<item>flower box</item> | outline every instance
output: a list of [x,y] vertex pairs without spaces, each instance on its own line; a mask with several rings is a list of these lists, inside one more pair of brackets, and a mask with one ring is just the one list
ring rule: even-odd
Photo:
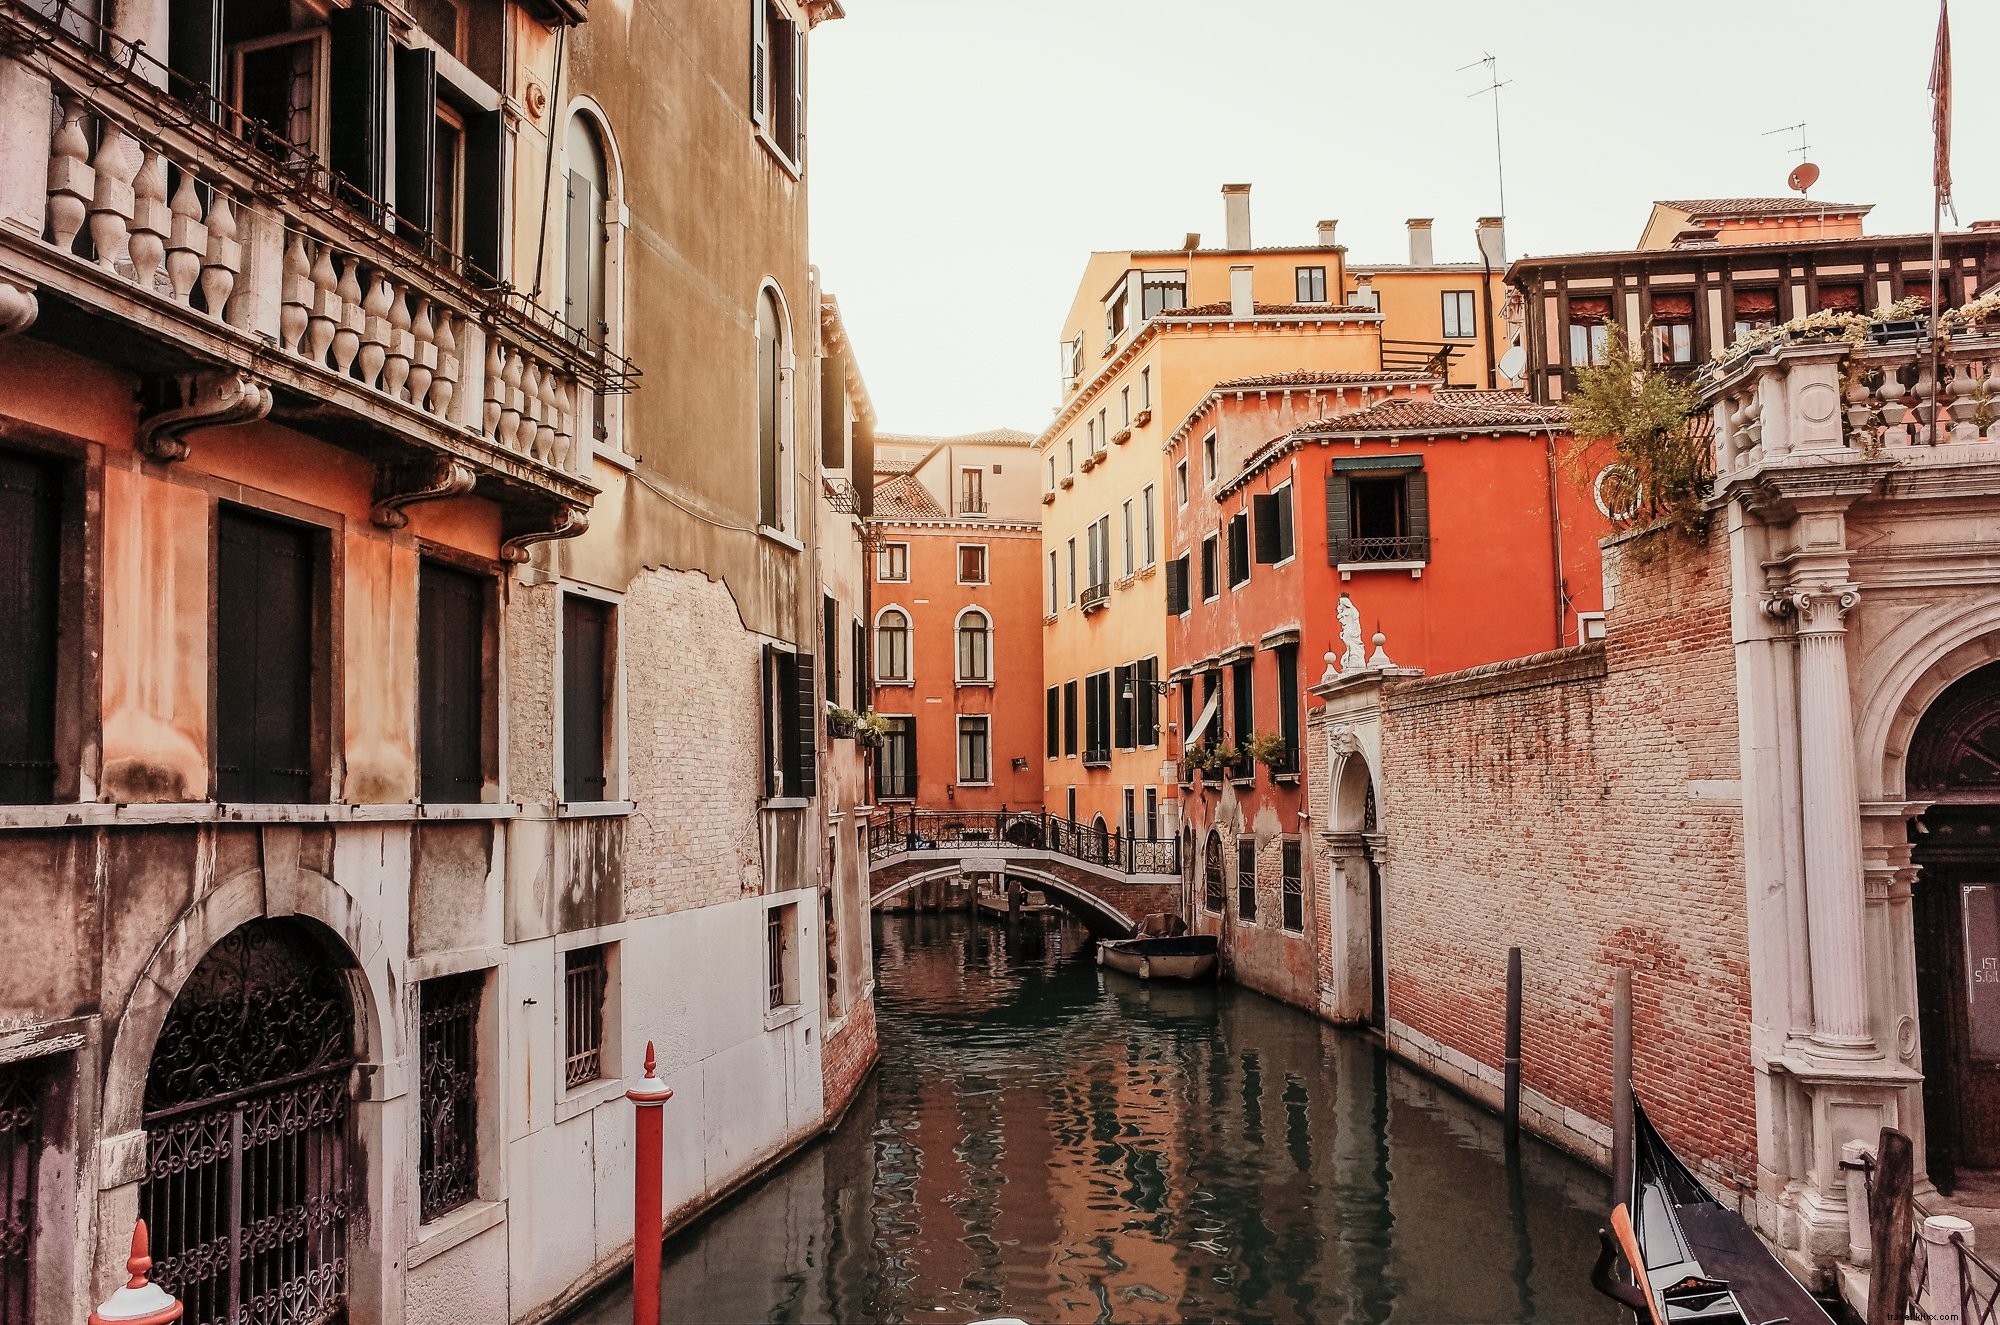
[[1121,445],[1129,441],[1132,436],[1133,431],[1130,427],[1126,427],[1115,434],[1112,439],[1113,443]]

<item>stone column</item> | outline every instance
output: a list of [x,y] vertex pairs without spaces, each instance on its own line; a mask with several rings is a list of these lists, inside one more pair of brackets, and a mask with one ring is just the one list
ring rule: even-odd
[[1858,586],[1848,583],[1797,587],[1781,592],[1769,606],[1796,619],[1799,738],[1804,862],[1816,1045],[1837,1056],[1869,1056],[1875,1049],[1868,1025],[1863,943],[1863,877],[1852,715],[1843,619],[1859,599]]

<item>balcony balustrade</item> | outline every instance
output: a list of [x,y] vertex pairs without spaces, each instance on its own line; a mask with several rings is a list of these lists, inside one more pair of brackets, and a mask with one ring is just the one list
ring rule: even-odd
[[1073,822],[1041,811],[965,812],[888,806],[885,815],[868,823],[870,860],[877,864],[907,852],[993,848],[1048,852],[1131,874],[1175,874],[1180,870],[1179,841],[1174,836],[1150,838]]
[[269,416],[376,461],[375,522],[399,528],[408,503],[473,491],[500,504],[505,555],[524,561],[526,543],[581,532],[595,488],[589,483],[592,393],[629,390],[633,367],[519,292],[493,283],[439,245],[389,229],[386,210],[295,147],[274,151],[267,132],[162,66],[138,45],[67,10],[60,28],[20,0],[0,0],[0,114],[0,285],[18,306],[13,328],[136,371],[150,401],[136,440],[154,460],[185,459],[188,430]]

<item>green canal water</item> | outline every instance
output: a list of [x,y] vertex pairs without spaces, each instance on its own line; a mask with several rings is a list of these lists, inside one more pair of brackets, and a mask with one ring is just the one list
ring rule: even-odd
[[[1381,1053],[1370,1041],[1238,988],[1146,984],[1094,967],[1085,934],[1074,926],[907,914],[875,920],[881,1066],[841,1127],[667,1247],[663,1322],[960,1322],[1007,1314],[1032,1322],[1613,1322],[1619,1315],[1587,1285],[1607,1185],[1601,1175],[1529,1139],[1509,1165],[1496,1118]],[[629,1290],[616,1284],[572,1319],[588,1325],[623,1325],[631,1319]]]

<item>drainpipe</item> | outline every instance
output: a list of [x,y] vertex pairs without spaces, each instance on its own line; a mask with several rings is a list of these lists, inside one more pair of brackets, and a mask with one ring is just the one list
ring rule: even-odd
[[1481,292],[1486,369],[1486,385],[1488,390],[1497,389],[1497,359],[1495,351],[1491,256],[1488,251],[1487,236],[1488,227],[1482,223],[1476,229],[1476,242],[1481,258],[1483,273]]

